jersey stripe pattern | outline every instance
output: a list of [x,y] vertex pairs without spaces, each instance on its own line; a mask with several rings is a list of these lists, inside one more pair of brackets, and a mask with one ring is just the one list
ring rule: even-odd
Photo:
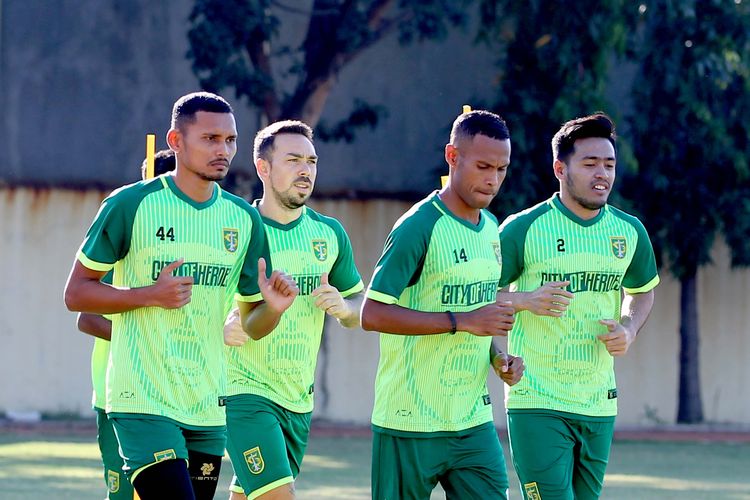
[[350,240],[341,224],[335,219],[321,215],[305,206],[301,216],[293,222],[284,225],[264,217],[269,249],[275,266],[293,277],[298,285],[300,292],[290,307],[284,313],[275,329],[260,340],[250,340],[240,347],[226,347],[228,362],[228,395],[252,394],[264,397],[293,412],[305,413],[313,410],[313,387],[317,357],[323,331],[325,312],[314,305],[315,297],[310,294],[320,286],[322,273],[329,273],[329,284],[335,287],[345,298],[363,290],[363,284],[355,264]]
[[[386,241],[384,251],[376,267],[367,295],[368,299],[425,312],[465,312],[474,310],[495,301],[501,269],[500,251],[496,219],[487,211],[481,211],[479,224],[475,226],[451,213],[434,192],[408,211],[395,225]],[[376,378],[375,401],[372,422],[378,432],[412,433],[459,432],[493,420],[486,382],[489,365],[490,337],[480,337],[460,331],[453,335],[449,332],[432,335],[400,335],[380,333],[380,359]]]
[[653,250],[645,229],[638,219],[606,204],[593,219],[583,220],[568,210],[556,195],[549,200],[505,220],[500,230],[503,264],[501,285],[510,284],[510,291],[528,292],[550,281],[570,281],[567,290],[575,294],[569,307],[560,318],[535,315],[527,311],[519,312],[508,340],[508,352],[524,359],[526,369],[520,382],[507,389],[506,405],[508,409],[548,409],[595,417],[615,416],[617,412],[614,360],[597,336],[607,333],[607,328],[599,323],[600,319],[620,319],[621,290],[631,293],[648,292],[659,283]]
[[248,301],[261,301],[257,280],[257,261],[262,255],[268,258],[264,229],[257,210],[240,198],[225,192],[215,185],[212,197],[204,203],[196,203],[178,189],[171,176],[162,176],[115,190],[104,202],[82,245],[78,258],[85,267],[102,271],[113,269],[113,286],[133,288],[155,284],[163,267],[181,258],[185,261],[173,274],[180,276],[193,276],[191,303],[177,309],[146,307],[114,315],[107,376],[107,412],[147,414],[168,417],[186,425],[205,426],[225,425],[225,415],[219,399],[226,395],[226,375],[222,328],[235,292]]

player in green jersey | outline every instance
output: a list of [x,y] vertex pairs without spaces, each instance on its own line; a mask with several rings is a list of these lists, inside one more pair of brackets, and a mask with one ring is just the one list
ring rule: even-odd
[[[230,105],[219,96],[204,92],[185,95],[175,102],[167,143],[175,153],[177,166],[174,173],[120,188],[105,199],[81,247],[66,285],[65,300],[69,310],[114,315],[107,378],[107,414],[114,427],[129,478],[141,498],[213,498],[225,442],[225,415],[222,401],[227,392],[222,330],[232,296],[237,292],[244,329],[254,335],[271,331],[299,291],[292,279],[276,270],[268,277],[265,234],[258,212],[245,201],[222,190],[215,182],[224,178],[236,151],[236,126]],[[113,285],[101,284],[101,278],[113,269]]]
[[[119,446],[111,423],[107,418],[105,409],[106,403],[105,384],[107,363],[109,356],[111,333],[111,321],[103,316],[89,313],[79,313],[77,323],[79,330],[95,337],[91,360],[91,371],[93,390],[92,403],[97,419],[97,439],[104,467],[104,476],[108,491],[107,499],[116,500],[125,499],[129,500],[133,499],[133,489],[129,481],[123,475],[122,470],[124,463],[118,452]],[[173,150],[163,150],[156,153],[154,157],[154,175],[160,175],[173,171],[176,165]],[[146,174],[146,159],[140,167],[142,179]],[[111,271],[102,279],[106,283],[111,284]]]
[[313,385],[317,358],[326,314],[335,318],[345,327],[359,327],[359,309],[363,284],[354,262],[350,241],[341,224],[335,219],[319,214],[305,205],[313,190],[317,174],[317,156],[310,127],[300,121],[282,121],[270,125],[256,134],[254,152],[256,170],[263,183],[263,198],[256,203],[265,224],[269,248],[274,264],[282,268],[296,280],[300,293],[275,329],[266,336],[254,336],[253,340],[239,327],[236,315],[230,316],[225,329],[225,342],[232,347],[228,348],[227,448],[235,470],[231,498],[294,499],[294,481],[299,472],[308,438],[311,413],[313,408]]
[[599,113],[566,122],[552,139],[553,168],[561,189],[550,199],[504,220],[500,233],[503,263],[501,285],[510,285],[510,293],[501,294],[516,309],[516,321],[508,340],[508,352],[524,357],[527,367],[522,381],[507,390],[508,425],[514,464],[526,499],[595,499],[600,495],[612,437],[617,407],[613,357],[625,355],[651,311],[659,278],[649,237],[638,219],[606,204],[616,177],[615,125],[606,115]]
[[[418,203],[399,219],[388,237],[365,298],[361,314],[363,329],[380,332],[380,358],[375,386],[375,402],[372,419],[373,435],[372,492],[373,499],[427,499],[439,481],[450,499],[475,498],[505,498],[508,485],[505,462],[493,421],[490,398],[486,383],[491,360],[490,351],[493,336],[505,336],[514,323],[512,306],[497,301],[498,284],[502,270],[496,218],[485,209],[501,187],[509,164],[511,149],[508,128],[498,115],[485,111],[471,111],[456,118],[444,154],[450,170],[446,186]],[[523,368],[522,359],[500,356],[501,373],[507,373],[507,383],[516,383]]]

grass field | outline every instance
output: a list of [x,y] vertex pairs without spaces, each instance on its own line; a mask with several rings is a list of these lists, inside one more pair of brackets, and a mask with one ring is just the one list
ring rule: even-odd
[[[615,441],[606,479],[603,499],[715,499],[750,500],[750,443]],[[11,433],[2,428],[0,436],[0,500],[29,500],[50,498],[76,500],[100,500],[105,496],[94,432],[80,431],[71,434],[33,432]],[[370,437],[336,437],[313,435],[297,485],[298,499],[369,499]],[[232,466],[225,460],[216,498],[225,499]],[[511,498],[520,499],[517,480],[511,469]],[[432,498],[445,498],[437,490]]]

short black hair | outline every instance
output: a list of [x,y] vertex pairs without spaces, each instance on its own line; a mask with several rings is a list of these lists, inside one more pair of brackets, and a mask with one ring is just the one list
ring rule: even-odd
[[209,92],[194,92],[181,97],[174,103],[172,112],[171,125],[171,129],[180,129],[186,125],[194,123],[196,119],[196,113],[200,111],[216,113],[233,113],[232,108],[228,102],[220,96]]
[[596,112],[593,114],[578,118],[565,122],[553,137],[551,142],[553,159],[566,162],[575,151],[575,142],[580,139],[591,138],[603,138],[608,139],[616,152],[616,136],[614,123],[610,117],[602,112]]
[[[161,150],[155,153],[154,158],[154,175],[155,177],[175,170],[176,164],[175,153],[170,149],[164,149],[166,150]],[[141,166],[141,174],[142,178],[145,178],[147,165],[147,159],[144,159]]]
[[311,127],[303,122],[296,120],[283,120],[271,124],[259,131],[256,135],[254,141],[253,156],[254,162],[260,157],[268,162],[273,150],[275,137],[280,134],[295,134],[302,135],[312,142],[313,140],[313,131]]
[[472,138],[477,135],[483,135],[492,139],[503,140],[510,139],[509,131],[506,122],[498,115],[492,112],[484,110],[475,110],[460,115],[454,120],[450,135],[450,143],[456,146],[456,141],[464,138]]

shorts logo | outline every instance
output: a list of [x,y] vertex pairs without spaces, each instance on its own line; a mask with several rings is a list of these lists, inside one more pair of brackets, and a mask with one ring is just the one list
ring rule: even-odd
[[154,458],[156,462],[160,462],[166,460],[173,459],[177,459],[174,449],[168,449],[154,453]]
[[209,463],[203,463],[200,469],[203,476],[208,476],[213,472],[215,468],[213,464]]
[[498,263],[501,267],[502,265],[502,259],[500,243],[498,242],[492,242],[493,249]]
[[225,250],[231,253],[235,253],[238,248],[238,229],[230,228],[223,228],[223,239]]
[[540,493],[536,482],[524,483],[524,488],[526,495],[527,500],[541,500],[542,498]]
[[260,447],[256,447],[246,451],[243,454],[249,469],[251,473],[257,475],[264,471],[265,465],[261,452]]
[[622,259],[626,256],[627,250],[627,243],[625,237],[616,237],[612,236],[614,237],[610,237],[611,247],[612,252],[618,259]]
[[313,252],[318,261],[325,261],[328,256],[327,241],[325,240],[315,239],[317,240],[312,240],[312,244]]
[[108,489],[110,493],[117,493],[120,488],[120,474],[112,470],[107,470],[107,479]]
[[617,398],[618,393],[617,389],[609,389],[607,393],[607,399],[613,399]]

